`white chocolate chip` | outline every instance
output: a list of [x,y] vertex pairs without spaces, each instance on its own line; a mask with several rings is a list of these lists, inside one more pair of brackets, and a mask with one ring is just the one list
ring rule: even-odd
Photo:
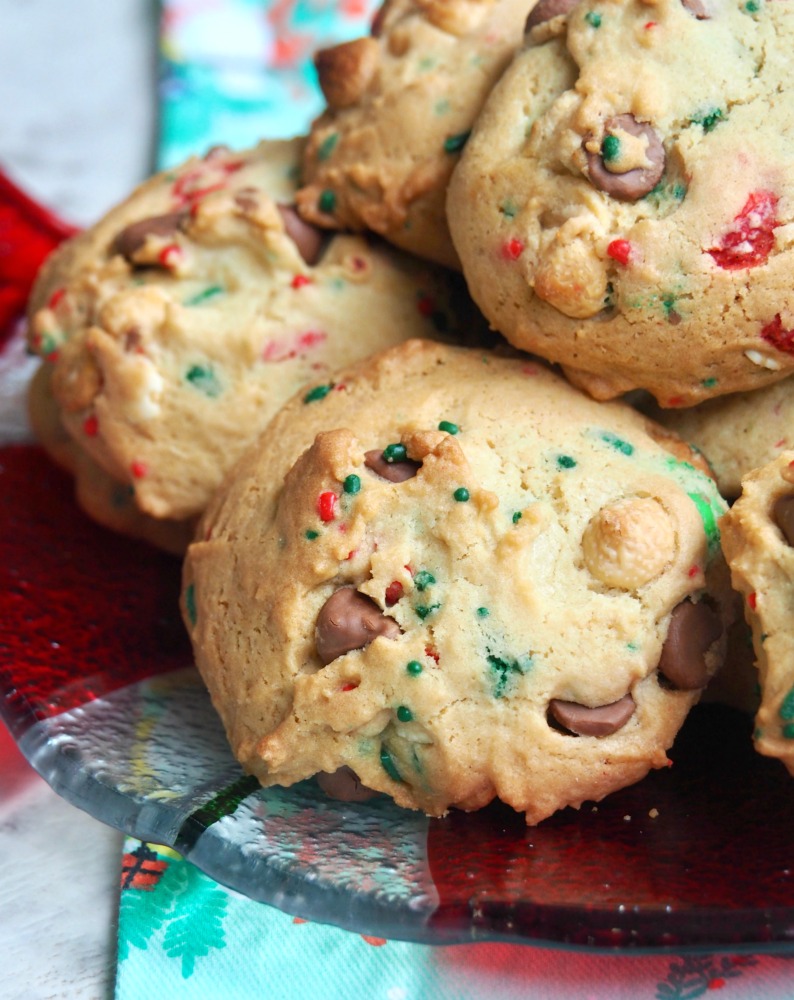
[[744,352],[746,357],[753,363],[759,366],[775,371],[780,370],[781,364],[775,359],[755,350],[748,350]]
[[594,577],[609,586],[630,590],[641,586],[658,576],[673,557],[675,548],[675,533],[669,515],[657,501],[650,498],[631,498],[604,507],[593,516],[583,533],[582,544],[585,565]]

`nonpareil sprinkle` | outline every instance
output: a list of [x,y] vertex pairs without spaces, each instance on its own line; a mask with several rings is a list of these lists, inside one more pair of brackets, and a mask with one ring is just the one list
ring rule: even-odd
[[469,501],[470,497],[470,493],[468,489],[464,487],[459,487],[454,491],[453,496],[456,502],[465,502]]
[[577,463],[575,459],[567,455],[558,455],[556,461],[556,463],[559,469],[564,470],[569,470],[576,467]]
[[415,588],[421,592],[436,583],[436,579],[433,574],[426,570],[421,570],[416,573],[414,580]]
[[343,489],[345,493],[353,495],[357,494],[361,488],[361,480],[359,476],[355,474],[350,474],[345,479],[343,483]]
[[414,716],[411,710],[406,706],[401,705],[397,709],[397,717],[400,722],[407,723],[413,721]]
[[585,16],[585,20],[592,27],[597,29],[602,25],[602,15],[593,11],[589,11]]
[[315,386],[306,393],[303,398],[303,403],[306,404],[324,399],[334,387],[334,383],[327,383],[329,384]]
[[459,429],[458,425],[449,421],[443,420],[438,425],[438,430],[454,435],[459,434]]
[[389,464],[406,461],[407,457],[407,450],[404,444],[398,443],[393,443],[386,446],[382,453],[383,460]]
[[450,136],[444,141],[443,147],[445,152],[449,154],[460,152],[470,137],[471,129],[463,132]]
[[406,669],[407,673],[413,676],[417,676],[423,672],[423,665],[419,661],[414,660],[407,662]]
[[336,194],[330,190],[325,190],[321,192],[318,201],[318,207],[320,211],[326,214],[332,214],[336,206]]
[[601,154],[604,161],[609,162],[616,160],[620,154],[621,143],[618,137],[610,134],[605,136],[602,142],[601,149]]

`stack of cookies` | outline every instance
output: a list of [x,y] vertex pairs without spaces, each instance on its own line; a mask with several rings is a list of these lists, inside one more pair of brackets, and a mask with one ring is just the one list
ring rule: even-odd
[[380,793],[432,815],[476,809],[498,797],[536,823],[563,807],[600,799],[668,762],[666,753],[694,702],[745,666],[731,645],[744,594],[762,689],[755,745],[794,769],[794,639],[787,606],[794,581],[794,438],[789,435],[789,376],[794,370],[794,135],[784,73],[794,26],[789,5],[725,0],[386,0],[368,36],[316,54],[326,108],[307,136],[238,152],[218,148],[152,180],[46,263],[32,296],[28,338],[44,362],[31,390],[31,417],[46,449],[74,473],[79,501],[99,521],[185,555],[183,613],[200,669],[239,761],[266,786],[316,778],[330,796],[359,801]]

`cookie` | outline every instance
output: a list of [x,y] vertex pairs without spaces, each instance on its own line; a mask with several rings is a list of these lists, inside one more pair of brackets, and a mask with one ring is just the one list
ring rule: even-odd
[[182,606],[198,664],[239,761],[263,783],[288,785],[319,773],[347,796],[375,789],[402,805],[439,816],[452,806],[472,811],[497,796],[535,823],[564,806],[597,799],[667,764],[666,749],[723,656],[723,633],[733,607],[715,521],[725,507],[711,478],[667,449],[672,440],[625,404],[595,402],[538,363],[414,340],[354,366],[292,399],[240,461],[208,508],[186,557]]
[[700,0],[583,0],[579,4],[542,2],[529,14],[526,43],[490,95],[450,182],[447,217],[471,292],[492,325],[517,346],[562,364],[571,380],[603,400],[633,389],[649,390],[664,407],[688,406],[713,396],[759,388],[794,371],[794,251],[790,238],[794,185],[794,137],[790,125],[794,109],[787,82],[790,49],[794,39],[794,9],[788,4]]
[[149,180],[90,230],[66,245],[46,264],[34,290],[30,314],[29,345],[53,366],[52,389],[64,428],[111,478],[133,489],[137,508],[151,517],[186,520],[201,512],[225,471],[277,409],[304,383],[321,379],[330,369],[412,336],[452,335],[454,325],[451,298],[454,289],[443,270],[429,268],[384,244],[343,233],[327,237],[298,218],[292,204],[302,141],[264,143],[240,154],[221,147]]
[[52,395],[51,387],[52,367],[43,362],[32,377],[28,392],[28,410],[31,427],[37,439],[49,456],[74,478],[76,502],[94,521],[117,533],[144,540],[158,548],[176,555],[182,555],[194,533],[195,519],[178,520],[154,518],[141,512],[134,502],[134,493],[130,486],[112,478],[65,430],[61,422],[59,408]]
[[786,379],[753,392],[733,394],[703,403],[696,407],[658,412],[657,418],[701,451],[713,469],[720,491],[731,500],[739,496],[743,476],[770,462],[783,451],[794,447],[794,382]]
[[760,753],[780,759],[794,775],[794,629],[791,612],[794,583],[794,451],[790,450],[743,478],[741,497],[721,520],[723,549],[729,564],[734,587],[743,595],[746,618],[752,629],[754,649],[762,702],[756,715],[755,745]]
[[318,52],[315,61],[327,108],[312,127],[303,162],[303,185],[297,196],[298,209],[306,220],[321,226],[378,232],[391,242],[418,255],[452,267],[459,266],[446,223],[445,196],[448,180],[481,105],[521,40],[528,0],[388,0],[377,16],[371,37],[364,37]]

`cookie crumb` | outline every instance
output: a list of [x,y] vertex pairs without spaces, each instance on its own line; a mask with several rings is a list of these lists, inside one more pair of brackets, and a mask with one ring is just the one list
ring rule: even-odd
[[659,816],[659,811],[655,807],[651,809],[650,809],[648,814],[650,818],[655,819]]

